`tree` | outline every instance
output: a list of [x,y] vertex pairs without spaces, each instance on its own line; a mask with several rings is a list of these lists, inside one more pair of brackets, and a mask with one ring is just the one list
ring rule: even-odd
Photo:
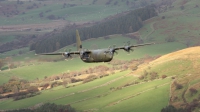
[[163,79],[167,77],[166,75],[162,75],[162,79]]
[[9,69],[10,70],[12,66],[11,67],[12,58],[10,57],[6,57],[5,60],[8,65]]
[[24,109],[10,110],[6,112],[76,112],[76,110],[69,105],[57,105],[53,103],[52,104],[50,103],[44,103],[46,104],[40,103],[42,104],[38,104],[36,107],[35,105],[36,109]]
[[15,68],[15,64],[13,63],[12,63],[8,66],[10,68],[8,69],[12,69]]
[[17,4],[20,4],[20,0],[17,0]]
[[34,93],[39,91],[37,87],[35,86],[30,86],[28,89],[29,94],[30,93]]
[[174,42],[175,41],[175,37],[171,36],[169,36],[165,38],[165,41],[168,42]]
[[186,40],[186,46],[188,47],[192,44],[191,40]]
[[157,78],[158,77],[158,73],[156,72],[151,72],[150,75],[150,79],[153,80]]
[[190,88],[189,90],[191,94],[191,96],[192,96],[198,92],[195,88]]
[[175,85],[177,90],[180,89],[184,88],[183,87],[183,86],[175,81],[174,83]]
[[[95,38],[102,37],[107,35],[118,34],[124,34],[126,33],[138,31],[143,25],[143,21],[155,16],[157,16],[157,14],[155,10],[155,6],[151,5],[153,6],[149,6],[132,11],[129,12],[125,15],[114,18],[110,17],[112,18],[100,24],[98,24],[88,27],[80,28],[78,29],[81,37],[82,37],[81,40],[85,40],[91,38]],[[75,27],[70,29],[68,28],[62,29],[64,30],[60,32],[56,31],[48,35],[45,36],[50,38],[46,39],[44,39],[33,44],[30,47],[31,50],[35,50],[36,52],[37,53],[52,52],[56,50],[56,42],[59,42],[60,44],[60,48],[73,43],[76,41],[75,36],[76,36],[75,29],[76,31]],[[56,19],[59,18],[54,15],[50,15],[46,17],[50,19]],[[109,4],[113,0],[110,0],[106,3]],[[143,42],[141,38],[139,42]],[[147,0],[143,0],[145,1]]]
[[54,20],[58,18],[54,15],[50,15],[46,17],[49,18],[47,19]]
[[188,112],[182,109],[176,109],[173,105],[169,105],[164,108],[162,108],[161,112]]
[[142,74],[139,78],[141,80],[143,80],[145,78]]
[[40,13],[39,14],[40,19],[41,18],[44,17],[44,13],[42,12]]
[[130,3],[129,1],[126,1],[126,2],[127,7]]
[[15,84],[12,90],[13,93],[18,93],[19,91],[19,89]]
[[5,64],[3,59],[0,59],[0,72],[1,70],[1,69]]
[[2,85],[1,87],[0,85],[0,94],[4,92],[3,89]]
[[58,42],[56,42],[56,49],[57,51],[60,47],[60,43]]
[[65,88],[66,88],[68,83],[67,80],[64,80],[62,83]]
[[185,7],[183,5],[179,7],[181,8],[179,9],[184,10]]
[[49,88],[49,83],[47,83],[42,86],[44,87],[42,88],[47,89],[48,86]]
[[64,2],[62,7],[65,8],[66,8],[67,4],[65,3]]
[[130,33],[133,32],[133,29],[131,25],[129,28],[129,31]]
[[147,5],[148,4],[146,0],[141,0],[140,2],[140,6],[143,7]]
[[145,70],[144,69],[143,75],[146,76],[148,75],[148,72]]

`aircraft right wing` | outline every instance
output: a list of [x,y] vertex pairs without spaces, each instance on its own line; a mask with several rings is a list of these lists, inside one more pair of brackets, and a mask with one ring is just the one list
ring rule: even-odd
[[80,52],[78,51],[73,51],[71,52],[59,52],[55,53],[57,52],[53,53],[55,52],[51,53],[45,53],[35,54],[38,55],[62,55],[66,57],[66,58],[71,57],[72,54],[75,54],[80,55]]

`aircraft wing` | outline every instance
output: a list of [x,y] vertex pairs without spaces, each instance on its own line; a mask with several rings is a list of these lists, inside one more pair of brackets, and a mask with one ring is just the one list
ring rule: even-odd
[[45,53],[35,54],[38,55],[64,55],[68,54],[66,55],[76,54],[80,54],[80,52],[78,51],[74,51],[72,52],[59,52],[55,53],[57,52],[53,53]]
[[144,44],[139,44],[130,46],[131,48],[134,47],[144,46],[149,45],[156,44],[154,43],[146,43]]
[[131,48],[136,47],[149,45],[156,44],[154,43],[147,43],[143,44],[131,45],[119,47],[115,47],[114,50],[114,51],[117,50],[123,49],[124,50],[129,51]]

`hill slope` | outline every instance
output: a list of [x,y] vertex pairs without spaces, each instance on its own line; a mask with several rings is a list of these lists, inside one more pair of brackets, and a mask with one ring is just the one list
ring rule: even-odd
[[142,75],[146,73],[149,75],[153,72],[158,74],[158,75],[163,77],[166,76],[171,76],[175,77],[172,79],[174,79],[171,85],[171,95],[170,104],[171,104],[178,108],[187,108],[191,109],[191,106],[196,107],[192,104],[198,104],[200,92],[199,93],[200,87],[200,78],[199,73],[200,73],[199,69],[200,65],[200,47],[193,47],[185,49],[162,56],[159,58],[149,63],[144,64],[140,66],[139,67],[139,68],[135,73]]

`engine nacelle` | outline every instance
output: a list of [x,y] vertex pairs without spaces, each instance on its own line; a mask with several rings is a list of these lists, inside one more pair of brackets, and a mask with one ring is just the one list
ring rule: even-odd
[[125,46],[124,49],[125,51],[129,52],[130,51],[130,47],[129,46]]
[[125,46],[124,49],[126,52],[134,51],[133,48],[132,50],[130,46]]
[[85,59],[89,58],[89,55],[90,53],[86,51],[81,51],[80,54],[81,59]]
[[64,54],[63,52],[63,56],[66,58],[72,57],[71,56],[69,52],[65,52]]

